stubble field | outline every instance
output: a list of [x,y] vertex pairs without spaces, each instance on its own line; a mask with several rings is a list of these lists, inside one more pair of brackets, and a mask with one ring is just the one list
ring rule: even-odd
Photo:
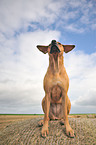
[[0,115],[0,145],[44,145],[71,145],[69,144],[76,145],[96,145],[96,115],[75,115],[69,116],[69,122],[71,126],[74,130],[75,132],[75,136],[74,138],[70,138],[66,136],[65,131],[64,125],[62,125],[61,126],[60,121],[50,121],[49,124],[49,136],[45,137],[47,138],[42,138],[41,135],[41,127],[38,126],[38,121],[39,121],[44,117],[41,115]]

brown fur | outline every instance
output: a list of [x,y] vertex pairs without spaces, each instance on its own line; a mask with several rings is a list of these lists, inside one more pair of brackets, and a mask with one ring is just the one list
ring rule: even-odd
[[41,131],[43,137],[47,137],[46,136],[48,133],[48,121],[51,119],[55,120],[56,119],[63,119],[66,130],[66,134],[71,137],[74,137],[74,132],[70,126],[69,123],[67,114],[68,115],[69,113],[71,108],[71,104],[67,94],[69,86],[69,79],[64,66],[63,57],[63,52],[65,51],[66,53],[72,50],[75,46],[73,45],[62,45],[58,42],[57,42],[60,52],[61,53],[56,53],[50,54],[51,44],[47,46],[42,46],[38,45],[37,48],[44,53],[47,53],[48,51],[49,57],[49,66],[46,74],[44,78],[44,84],[45,96],[42,101],[42,106],[44,113],[44,122],[43,120],[38,123],[41,125],[43,124],[42,131],[42,133]]

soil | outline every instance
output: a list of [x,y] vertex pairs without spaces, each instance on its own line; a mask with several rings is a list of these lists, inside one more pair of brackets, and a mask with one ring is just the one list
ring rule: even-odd
[[23,120],[19,120],[15,122],[11,122],[10,124],[7,124],[0,129],[0,145],[71,145],[96,145],[96,118],[91,118],[93,117],[88,118],[84,118],[80,117],[76,118],[69,118],[69,122],[75,133],[75,137],[74,138],[70,138],[67,136],[66,135],[64,125],[62,125],[61,126],[60,121],[50,121],[49,124],[49,136],[45,137],[47,138],[42,138],[41,135],[41,129],[43,128],[38,126],[38,121],[39,121],[43,118],[41,117],[37,117],[35,118],[30,118]]

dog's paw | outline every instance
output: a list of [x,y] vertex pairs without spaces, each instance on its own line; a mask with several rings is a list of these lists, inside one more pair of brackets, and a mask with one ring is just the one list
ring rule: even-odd
[[42,120],[41,119],[38,123],[39,128],[40,127],[43,126],[44,121]]
[[74,138],[75,134],[74,135],[74,130],[69,126],[67,126],[66,129],[66,135],[71,138]]
[[44,126],[46,127],[43,126],[41,133],[42,137],[44,137],[44,138],[49,134],[48,127]]

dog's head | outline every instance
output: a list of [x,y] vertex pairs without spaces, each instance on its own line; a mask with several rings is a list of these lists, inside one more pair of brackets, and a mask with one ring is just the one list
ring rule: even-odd
[[61,54],[62,56],[63,52],[67,53],[72,50],[75,46],[76,45],[63,45],[55,40],[52,40],[50,44],[47,46],[41,45],[37,45],[37,47],[39,50],[45,54],[48,53],[50,55],[54,55]]

